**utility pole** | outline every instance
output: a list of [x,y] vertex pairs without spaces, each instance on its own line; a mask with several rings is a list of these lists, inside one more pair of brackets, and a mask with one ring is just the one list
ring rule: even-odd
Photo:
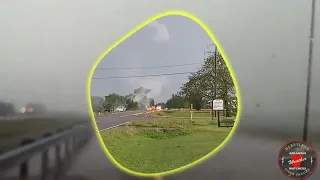
[[[215,87],[214,83],[210,83],[212,84],[211,91],[212,92],[211,96],[213,99],[211,101],[212,108],[212,112],[211,115],[213,121],[214,117],[216,117],[216,111],[213,112],[214,103],[213,102],[215,98],[215,93],[214,91]],[[214,64],[215,62],[213,58],[211,58],[212,60],[212,69],[211,73],[212,71],[212,76],[214,76],[215,69],[214,68]]]
[[[214,57],[214,73],[215,71],[214,80],[214,101],[217,97],[217,46],[215,46]],[[215,117],[217,116],[217,112],[215,110]]]
[[[211,102],[212,108],[213,108],[213,99],[214,101],[217,97],[217,57],[218,53],[217,46],[215,44],[211,44],[206,47],[210,49],[208,50],[206,50],[205,53],[205,59],[207,58],[211,58],[212,60],[212,76],[214,77],[213,80],[212,86],[211,97],[213,98]],[[214,117],[217,117],[217,113],[215,110],[213,115],[213,109],[212,110],[212,119],[213,121]],[[214,51],[212,47],[212,46],[214,46]]]
[[[212,59],[212,65],[211,69],[212,77],[214,77],[215,68],[214,66],[214,62],[215,64],[214,58],[211,57],[215,56],[216,52],[213,52],[213,50],[212,46],[216,46],[213,44],[209,44],[206,49],[204,53],[205,60],[207,60],[209,57],[211,61]],[[213,121],[214,117],[215,115],[216,117],[216,112],[214,115],[213,110],[213,102],[215,95],[215,90],[214,92],[215,86],[213,81],[211,84],[211,105],[212,109],[211,110],[211,116]]]
[[311,11],[311,18],[309,43],[309,47],[308,66],[308,71],[306,93],[305,113],[304,121],[303,136],[303,140],[305,141],[307,140],[308,132],[309,111],[310,95],[312,70],[312,64],[313,48],[314,32],[315,16],[316,0],[312,0]]

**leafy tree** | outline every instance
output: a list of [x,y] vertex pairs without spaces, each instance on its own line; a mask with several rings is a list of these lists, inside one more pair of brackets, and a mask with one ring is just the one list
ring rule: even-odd
[[[126,107],[127,110],[137,110],[140,108],[145,108],[145,106],[149,105],[153,105],[155,104],[154,99],[149,97],[150,95],[151,90],[143,87],[138,87],[140,88],[135,89],[133,93],[124,96],[114,93],[112,93],[104,97],[104,101],[102,103],[101,102],[99,107],[105,111],[112,112],[117,108],[117,107],[122,106]],[[99,108],[95,106],[95,111],[99,111]]]
[[114,110],[113,107],[114,106],[106,101],[103,103],[103,107],[104,111],[111,112]]
[[95,113],[100,113],[104,111],[103,102],[104,104],[104,98],[102,97],[95,96],[91,96],[91,100],[92,108]]
[[150,98],[150,101],[149,106],[155,106],[155,102],[153,98]]
[[198,111],[200,111],[202,106],[201,103],[201,101],[197,100],[199,101],[195,101],[194,106],[194,108]]
[[194,94],[189,98],[189,102],[193,104],[193,108],[197,110],[198,111],[200,111],[202,107],[203,103],[203,101],[200,93],[198,94]]
[[[95,112],[102,111],[104,111],[113,112],[117,107],[122,106],[126,107],[127,110],[137,110],[140,108],[144,108],[149,105],[154,105],[155,103],[154,99],[149,97],[151,92],[151,90],[143,87],[138,87],[140,88],[135,89],[133,93],[123,96],[116,93],[112,93],[104,97],[92,97],[92,107]],[[103,99],[105,100],[101,100],[101,98]]]
[[189,102],[185,100],[184,105],[183,103],[183,108],[186,108],[187,109],[191,107],[190,102]]
[[110,95],[105,96],[105,102],[103,104],[104,109],[109,112],[113,112],[118,106],[125,106],[126,104],[126,99],[125,97],[115,93],[111,93],[113,94],[108,94]]
[[178,93],[177,94],[173,94],[172,96],[166,103],[167,108],[171,109],[174,108],[184,108],[186,100],[185,97],[184,97]]
[[[181,87],[181,92],[191,104],[192,100],[195,106],[195,101],[199,104],[204,105],[212,102],[215,96],[218,99],[223,99],[225,104],[224,105],[226,109],[227,116],[230,116],[230,104],[232,100],[232,97],[235,97],[235,87],[230,73],[220,53],[217,53],[216,57],[213,55],[205,59],[204,65],[196,72],[191,74],[188,79],[189,81]],[[214,68],[215,62],[215,57],[216,59],[216,68]],[[214,90],[216,87],[216,95]]]
[[139,105],[138,102],[134,101],[134,100],[130,98],[126,100],[126,109],[129,110],[138,110],[139,109]]
[[134,100],[135,96],[132,92],[131,94],[126,95],[125,97],[126,101],[127,99],[131,99]]
[[130,94],[129,94],[125,96],[126,102],[126,109],[129,110],[138,110],[139,108],[139,103],[135,101],[134,102],[135,96],[136,95],[132,93]]

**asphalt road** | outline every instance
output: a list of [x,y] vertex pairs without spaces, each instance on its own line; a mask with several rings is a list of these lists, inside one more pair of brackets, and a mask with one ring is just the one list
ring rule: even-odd
[[[110,128],[112,128],[122,124],[127,123],[134,120],[139,120],[145,117],[144,116],[138,112],[120,112],[118,113],[105,116],[99,116],[95,118],[98,126],[99,130],[104,130]],[[138,114],[139,116],[136,115]]]
[[[102,180],[108,179],[113,180],[138,180],[142,178],[140,178],[131,176],[124,173],[118,169],[108,160],[106,156],[102,150],[96,138],[94,137],[82,152],[79,156],[74,165],[70,170],[65,180],[74,179],[85,180],[89,179]],[[133,112],[123,112],[112,115],[100,116],[95,118],[100,131],[105,130],[111,129],[129,122],[135,120],[147,119],[145,117],[145,113]]]
[[[106,157],[95,137],[92,138],[92,139],[80,155],[78,156],[81,163],[75,161],[75,166],[71,170],[71,174],[66,179],[84,179],[88,175],[82,175],[81,172],[79,177],[79,171],[84,172],[83,170],[79,170],[84,168],[88,169],[92,168],[91,163],[108,163],[105,165],[100,166],[109,170],[107,170],[115,180],[120,178],[127,177],[127,175],[121,172],[112,165]],[[113,128],[119,125],[129,122],[133,120],[144,119],[144,115],[138,112],[121,112],[119,113],[113,114],[105,116],[96,117],[96,121],[98,126],[100,130],[104,130],[109,128]],[[41,155],[39,154],[31,159],[30,162],[31,167],[29,170],[30,176],[37,177],[41,171]],[[18,166],[7,173],[7,178],[13,178],[13,179],[17,176],[19,171]],[[55,162],[55,153],[54,149],[49,149],[50,166],[53,166]],[[26,117],[32,117],[30,116],[21,116],[21,119],[26,119]],[[88,172],[95,172],[95,168]],[[9,121],[9,118],[2,118]],[[95,156],[95,154],[99,154],[99,156]],[[89,164],[85,163],[85,162],[89,161]],[[16,118],[12,118],[13,120],[18,119]],[[89,179],[93,179],[90,176]],[[138,113],[141,114],[137,116]],[[89,167],[85,166],[89,165]]]

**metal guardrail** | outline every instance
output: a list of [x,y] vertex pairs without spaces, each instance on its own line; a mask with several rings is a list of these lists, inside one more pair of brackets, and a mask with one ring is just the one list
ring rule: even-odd
[[[30,138],[23,139],[21,143],[21,147],[17,149],[8,152],[4,154],[0,155],[0,179],[4,179],[9,171],[14,168],[19,167],[19,174],[17,175],[19,179],[24,180],[29,178],[29,160],[37,155],[41,154],[41,168],[40,179],[42,180],[46,179],[51,175],[54,179],[58,179],[63,176],[68,167],[71,163],[74,157],[85,144],[89,141],[93,134],[92,128],[90,123],[84,123],[64,130],[60,129],[55,133],[47,133],[43,134],[43,138],[37,140]],[[49,168],[49,149],[55,148],[55,163],[54,167]],[[61,154],[61,145],[64,144],[65,149],[63,157]]]
[[54,119],[72,116],[72,117],[76,116],[72,114],[61,114],[60,112],[60,115],[55,113],[44,113],[42,114],[15,114],[4,116],[0,116],[0,124],[2,120],[3,121],[17,121],[21,120],[36,119],[50,119],[54,118]]

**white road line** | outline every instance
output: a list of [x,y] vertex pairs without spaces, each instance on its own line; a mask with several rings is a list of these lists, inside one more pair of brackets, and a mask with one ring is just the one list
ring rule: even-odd
[[99,129],[100,132],[103,131],[115,128],[116,127],[130,123],[131,122],[125,122],[127,123],[123,123],[113,126],[100,130]]
[[121,117],[135,116],[137,116],[141,114],[144,114],[142,113],[135,113],[137,114],[132,114],[120,116]]
[[124,115],[119,117],[123,118],[122,117],[132,116],[130,115]]

